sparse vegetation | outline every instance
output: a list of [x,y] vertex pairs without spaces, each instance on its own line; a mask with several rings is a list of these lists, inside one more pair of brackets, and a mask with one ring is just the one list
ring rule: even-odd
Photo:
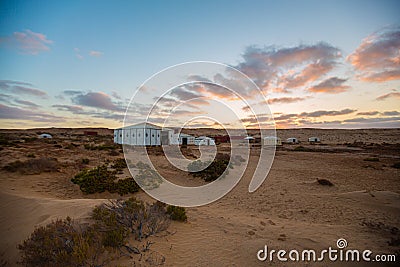
[[373,162],[379,162],[379,158],[377,157],[368,157],[370,158],[365,158],[364,161]]
[[187,221],[187,217],[186,213],[185,208],[176,206],[169,205],[167,208],[167,212],[172,220],[181,221]]
[[84,147],[85,149],[90,150],[114,150],[118,148],[119,148],[119,146],[114,144],[103,144],[99,145],[85,144]]
[[400,169],[400,162],[397,162],[392,165],[390,166],[393,168]]
[[30,158],[36,158],[35,154],[33,153],[28,153],[26,156]]
[[330,181],[326,179],[317,179],[318,184],[326,186],[334,186],[334,184]]
[[41,158],[37,159],[30,159],[26,161],[22,161],[18,160],[8,164],[3,169],[10,172],[18,172],[22,174],[39,174],[43,172],[54,172],[58,170],[58,166],[59,166],[57,159],[53,158]]
[[[209,182],[213,181],[217,179],[224,174],[225,170],[229,167],[229,163],[230,155],[226,154],[219,153],[211,164],[208,162],[202,162],[199,160],[194,161],[189,164],[187,168],[191,175],[204,179],[204,181]],[[203,169],[206,165],[208,167],[204,169]],[[197,171],[201,169],[202,169],[204,170],[199,171]]]
[[101,193],[107,191],[111,193],[117,193],[121,195],[138,192],[139,187],[133,178],[129,178],[117,180],[117,170],[109,170],[107,164],[105,164],[89,170],[84,170],[78,173],[75,177],[71,179],[72,182],[79,185],[82,192],[86,194]]
[[90,160],[87,158],[82,158],[81,161],[82,164],[89,164]]
[[[20,263],[27,266],[107,266],[112,261],[121,257],[126,256],[133,260],[134,266],[137,261],[145,261],[149,265],[159,265],[165,263],[165,257],[154,251],[150,251],[150,247],[153,243],[146,239],[167,229],[173,214],[180,214],[180,218],[186,217],[184,208],[170,206],[166,209],[166,205],[159,202],[151,204],[145,203],[134,198],[126,200],[113,200],[108,203],[97,206],[93,210],[89,224],[77,223],[68,217],[64,220],[58,220],[38,228],[18,247],[22,255]],[[173,210],[171,214],[167,210]]]

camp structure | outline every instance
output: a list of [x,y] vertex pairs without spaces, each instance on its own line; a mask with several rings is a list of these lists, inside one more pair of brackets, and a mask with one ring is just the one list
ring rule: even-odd
[[38,136],[38,138],[43,139],[48,139],[52,138],[52,135],[45,133],[41,134]]
[[180,133],[178,135],[179,145],[194,145],[195,143],[195,137],[188,134]]
[[149,123],[146,122],[120,128],[114,130],[114,143],[127,145],[138,146],[152,146],[169,145],[173,134],[173,130],[166,128],[162,128],[156,125]]
[[273,146],[282,145],[282,142],[280,138],[275,136],[266,136],[268,137],[264,137],[263,142],[263,146]]
[[202,136],[195,138],[194,143],[195,145],[200,146],[210,146],[215,145],[215,140],[209,137],[205,136]]
[[311,137],[309,138],[308,139],[309,143],[319,143],[320,141],[321,140],[317,137]]
[[287,144],[298,144],[299,143],[298,139],[294,137],[289,137],[291,138],[287,138],[286,141]]

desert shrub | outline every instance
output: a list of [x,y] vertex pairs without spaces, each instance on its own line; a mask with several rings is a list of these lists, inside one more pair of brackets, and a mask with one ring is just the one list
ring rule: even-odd
[[113,164],[110,166],[114,169],[118,171],[123,169],[126,168],[127,168],[127,166],[126,162],[124,158],[120,158],[116,160],[115,160]]
[[59,149],[64,148],[61,146],[63,145],[57,144],[53,146],[56,148],[61,148]]
[[6,146],[10,145],[10,141],[9,143],[10,140],[8,136],[3,134],[0,134],[0,146]]
[[379,160],[379,158],[375,157],[368,157],[370,158],[365,158],[364,161],[374,162],[378,162]]
[[312,152],[315,150],[308,148],[307,148],[303,146],[298,146],[294,148],[293,151],[302,152]]
[[28,153],[26,156],[30,158],[36,158],[35,154],[33,153]]
[[[229,162],[230,156],[226,154],[219,153],[215,158],[211,164],[204,162],[204,163],[199,160],[194,161],[189,164],[188,167],[188,172],[195,177],[199,177],[203,179],[207,182],[213,181],[219,178],[225,171],[229,166]],[[199,167],[203,167],[209,164],[209,166],[203,170],[199,171],[197,171]]]
[[82,164],[89,164],[90,160],[87,158],[82,158],[81,161]]
[[167,208],[167,212],[172,220],[181,221],[187,221],[187,217],[186,213],[185,208],[182,207],[169,205]]
[[110,149],[109,155],[112,156],[116,156],[120,155],[120,153],[114,149],[112,149],[111,151]]
[[330,181],[327,179],[318,179],[317,177],[317,183],[321,185],[328,186],[334,186],[334,184]]
[[80,172],[73,178],[71,180],[74,184],[78,184],[82,192],[86,194],[101,193],[107,191],[111,193],[118,193],[122,195],[139,191],[139,187],[133,178],[122,179],[115,181],[117,179],[115,170],[109,170],[106,164],[105,164],[89,170],[84,170]]
[[39,138],[35,137],[25,137],[22,139],[26,142],[32,142],[37,140]]
[[394,163],[393,165],[390,166],[397,169],[400,169],[400,162],[396,162],[398,163]]
[[99,145],[85,144],[84,147],[85,149],[90,150],[114,150],[119,147],[113,144],[103,144]]
[[104,251],[99,241],[101,238],[98,232],[94,231],[89,227],[85,228],[73,222],[69,217],[64,220],[57,220],[45,226],[41,226],[34,231],[29,238],[24,241],[18,247],[22,255],[20,263],[26,266],[95,266],[99,259],[99,255]]
[[169,224],[169,218],[165,209],[165,205],[161,204],[158,202],[152,204],[148,204],[138,200],[135,198],[131,198],[125,201],[121,200],[113,200],[108,204],[104,204],[96,207],[92,214],[92,217],[100,228],[105,229],[110,229],[114,231],[112,234],[113,240],[120,241],[123,243],[124,239],[123,240],[124,232],[120,229],[124,229],[133,235],[135,239],[141,240],[164,230],[168,228]]
[[58,164],[59,166],[57,159],[53,158],[40,158],[38,159],[30,159],[26,161],[20,161],[18,160],[14,162],[10,163],[4,167],[2,168],[5,170],[11,172],[18,172],[22,174],[39,174],[43,172],[53,172],[58,170]]

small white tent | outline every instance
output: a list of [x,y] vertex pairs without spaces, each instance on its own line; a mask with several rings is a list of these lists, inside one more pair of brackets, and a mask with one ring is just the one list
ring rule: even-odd
[[38,136],[38,137],[42,139],[48,139],[52,138],[52,135],[45,133],[41,134]]

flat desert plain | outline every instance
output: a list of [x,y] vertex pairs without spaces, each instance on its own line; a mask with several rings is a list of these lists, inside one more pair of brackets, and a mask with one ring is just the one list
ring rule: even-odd
[[[295,249],[299,251],[312,249],[318,252],[330,247],[337,249],[336,241],[343,237],[347,242],[347,249],[371,250],[374,254],[392,254],[397,256],[397,263],[371,263],[367,266],[398,266],[400,246],[400,129],[336,130],[302,129],[276,131],[281,138],[296,137],[303,143],[294,145],[285,144],[277,148],[274,162],[265,182],[253,193],[248,193],[248,186],[257,163],[261,147],[252,148],[250,159],[244,176],[235,188],[221,199],[208,205],[194,208],[186,208],[187,222],[172,222],[168,230],[148,238],[154,243],[150,249],[165,258],[163,266],[364,266],[366,262],[332,262],[326,257],[324,262],[281,262],[276,258],[262,262],[257,259],[257,252],[266,245],[269,249],[289,251]],[[112,129],[89,129],[98,132],[97,136],[83,135],[84,129],[54,129],[0,130],[2,140],[0,170],[0,248],[1,262],[7,266],[18,266],[20,255],[16,246],[29,237],[36,227],[48,224],[58,218],[71,217],[75,220],[87,221],[93,207],[114,198],[121,198],[118,194],[105,193],[83,194],[71,180],[78,172],[86,168],[93,168],[107,161],[124,157],[120,150],[88,150],[84,145],[112,144]],[[33,174],[7,171],[4,167],[17,160],[25,161],[34,158],[57,158],[58,170]],[[163,173],[170,181],[189,186],[201,185],[202,181],[189,175],[177,175],[164,163]],[[152,263],[122,256],[109,264],[113,266],[146,266]],[[206,129],[194,130],[189,128],[187,132],[195,135],[218,134],[218,130]],[[135,197],[148,202],[155,201],[140,190],[138,193],[123,196],[123,198]],[[311,145],[305,141],[312,136],[321,137],[321,144]],[[36,139],[39,133],[53,134],[53,139]],[[327,179],[333,186],[322,185],[316,179]],[[163,156],[153,153],[152,158],[163,163]],[[196,155],[199,151],[194,147],[189,147],[191,155]],[[83,164],[81,159],[89,159],[88,163]],[[124,171],[123,175],[129,176],[129,172]]]

